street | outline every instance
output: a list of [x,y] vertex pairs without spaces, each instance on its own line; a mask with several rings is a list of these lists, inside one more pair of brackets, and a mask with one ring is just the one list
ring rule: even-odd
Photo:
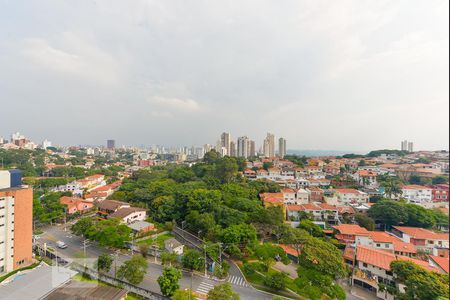
[[[83,245],[83,238],[72,234],[69,229],[64,232],[64,226],[60,225],[44,227],[44,232],[36,242],[42,245],[45,243],[49,247],[57,251],[58,255],[66,259],[70,262],[75,261],[82,264],[86,263],[87,266],[92,266],[100,254],[107,253],[112,254],[115,259],[109,275],[114,276],[115,270],[119,268],[122,263],[131,258],[131,252],[126,253],[118,252],[98,246],[95,242],[89,241],[85,241],[85,248]],[[208,278],[195,274],[191,277],[191,273],[183,271],[183,275],[179,282],[181,289],[189,289],[192,281],[192,290],[205,294],[216,285],[226,282],[230,283],[235,291],[245,300],[258,299],[271,299],[273,295],[257,290],[248,284],[238,268],[235,264],[230,264],[230,269],[228,278],[223,281]],[[163,268],[159,261],[155,261],[153,256],[148,259],[148,269],[143,281],[139,286],[161,294],[157,279],[162,274]],[[56,241],[62,241],[67,244],[67,248],[63,249],[56,248]]]

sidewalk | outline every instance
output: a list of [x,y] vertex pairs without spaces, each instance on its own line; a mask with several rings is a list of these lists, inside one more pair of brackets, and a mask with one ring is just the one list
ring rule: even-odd
[[290,278],[295,279],[298,277],[297,270],[297,266],[292,263],[288,264],[290,265],[285,265],[281,262],[276,262],[273,268],[279,271],[287,273]]

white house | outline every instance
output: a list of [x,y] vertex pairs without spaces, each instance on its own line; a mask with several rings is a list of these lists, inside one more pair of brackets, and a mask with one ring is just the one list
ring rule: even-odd
[[406,185],[402,186],[402,197],[406,199],[410,203],[421,203],[432,202],[433,197],[432,194],[432,189],[428,187],[417,185]]

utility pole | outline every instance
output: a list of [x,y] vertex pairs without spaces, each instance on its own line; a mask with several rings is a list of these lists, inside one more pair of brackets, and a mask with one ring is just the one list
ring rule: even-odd
[[222,243],[220,242],[218,243],[219,247],[219,262],[221,266],[222,264]]
[[86,269],[86,239],[84,239],[83,241],[83,245],[84,261],[84,266]]
[[204,245],[204,251],[205,265],[205,269],[204,274],[206,279],[207,276],[207,262],[206,249],[206,245]]

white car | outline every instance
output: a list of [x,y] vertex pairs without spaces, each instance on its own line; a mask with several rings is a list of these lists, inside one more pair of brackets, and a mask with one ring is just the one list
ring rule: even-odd
[[67,244],[65,244],[65,243],[61,241],[57,241],[56,243],[57,247],[63,249],[67,248]]

